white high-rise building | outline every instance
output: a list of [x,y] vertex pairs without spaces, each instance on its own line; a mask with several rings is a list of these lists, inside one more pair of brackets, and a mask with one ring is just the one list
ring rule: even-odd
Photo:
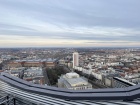
[[73,55],[73,69],[75,66],[79,66],[79,53],[78,52],[74,52]]

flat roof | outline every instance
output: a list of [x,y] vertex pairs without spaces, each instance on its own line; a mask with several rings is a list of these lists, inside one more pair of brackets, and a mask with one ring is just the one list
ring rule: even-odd
[[71,73],[67,73],[66,76],[68,78],[78,78],[79,76],[80,75],[74,72],[69,72]]
[[81,77],[77,78],[75,78],[67,79],[68,83],[72,86],[83,85],[88,85],[88,82]]

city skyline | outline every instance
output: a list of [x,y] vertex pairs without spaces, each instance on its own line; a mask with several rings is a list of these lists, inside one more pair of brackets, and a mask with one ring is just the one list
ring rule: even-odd
[[26,0],[22,1],[16,0],[8,0],[4,1],[0,1],[0,47],[74,47],[132,47],[140,47],[140,17],[139,12],[140,6],[139,8],[140,0],[129,0],[125,1],[119,0],[105,0],[107,1],[99,0],[81,0],[77,1],[67,0],[37,0]]

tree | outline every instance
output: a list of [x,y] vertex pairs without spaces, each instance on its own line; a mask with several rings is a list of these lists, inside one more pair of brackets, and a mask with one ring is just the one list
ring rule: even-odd
[[52,69],[48,68],[46,69],[49,80],[51,85],[56,85],[60,76],[63,74],[66,74],[68,72],[66,71],[65,71],[63,67],[57,66],[59,67],[54,68],[50,68]]

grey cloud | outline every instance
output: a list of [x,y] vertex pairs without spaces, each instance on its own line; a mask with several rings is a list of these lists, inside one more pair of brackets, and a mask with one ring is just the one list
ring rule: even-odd
[[67,25],[70,26],[77,25],[75,26],[83,25],[88,27],[89,26],[104,26],[123,27],[140,27],[140,23],[139,16],[140,18],[139,11],[138,11],[140,8],[138,4],[140,4],[140,1],[136,0],[130,0],[123,2],[125,1],[119,0],[113,0],[113,2],[110,0],[105,1],[99,0],[82,0],[78,1],[64,0],[46,0],[48,1],[44,0],[39,1],[39,0],[34,1],[34,0],[29,1],[25,0],[23,1],[15,0],[9,1],[3,1],[3,5],[4,3],[9,8],[20,13],[21,12],[25,15],[30,15],[28,16],[42,21],[46,21],[62,23]]
[[23,26],[20,26],[7,24],[0,23],[0,30],[6,30],[4,31],[11,30],[16,30],[29,31],[36,31],[34,29]]
[[[27,18],[37,24],[38,21],[42,23],[49,23],[55,25],[61,29],[65,29],[65,27],[69,27],[71,29],[77,27],[85,27],[89,28],[97,26],[102,27],[126,28],[131,28],[136,30],[140,30],[140,16],[139,12],[140,8],[140,0],[1,0],[0,3],[0,21],[5,18],[8,18],[9,22],[9,24],[7,21],[3,21],[3,23],[0,23],[0,31],[0,35],[10,35],[29,36],[27,35],[34,36],[39,36],[43,38],[65,39],[70,40],[86,40],[93,41],[91,40],[112,41],[116,40],[133,41],[140,41],[140,36],[139,34],[135,35],[136,34],[121,36],[115,36],[111,35],[107,36],[95,34],[90,34],[90,35],[86,33],[82,34],[80,34],[72,32],[51,32],[53,33],[47,32],[40,32],[32,28],[31,26],[21,25],[20,22],[17,23],[13,21],[16,24],[11,24],[13,19],[11,17],[7,17],[5,16],[9,16],[10,13],[16,14],[17,17]],[[2,12],[5,15],[1,15]],[[20,21],[24,22],[24,19]]]
[[14,30],[1,30],[0,33],[2,35],[8,35],[9,37],[9,35],[13,36],[11,35],[27,36],[27,37],[30,36],[38,36],[44,39],[44,38],[49,39],[47,38],[62,40],[60,39],[73,40],[94,40],[109,41],[121,40],[126,41],[140,41],[140,36],[136,35],[131,35],[119,36],[115,36],[111,35],[107,36],[95,34],[86,34],[74,33],[70,32],[72,33],[66,32],[65,33],[61,32],[53,33],[49,32],[51,33],[47,32],[40,32],[32,30],[33,31],[18,30],[20,31]]

